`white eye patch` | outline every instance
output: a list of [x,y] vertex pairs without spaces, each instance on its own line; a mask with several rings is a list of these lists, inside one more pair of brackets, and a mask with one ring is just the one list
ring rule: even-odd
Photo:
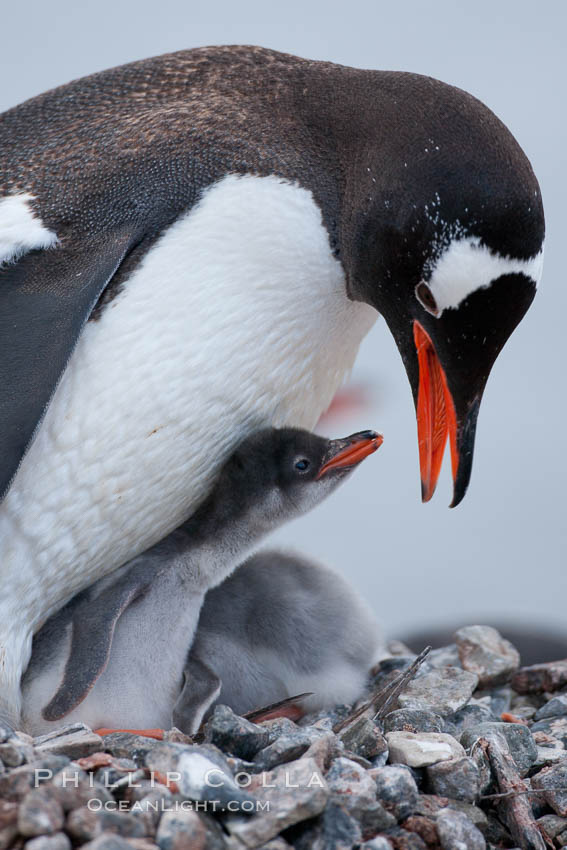
[[437,317],[446,309],[456,309],[472,293],[480,289],[489,287],[493,281],[503,275],[521,273],[529,277],[537,285],[541,277],[543,262],[543,249],[534,257],[527,260],[520,260],[499,255],[480,243],[479,237],[454,238],[434,265],[433,270],[427,283],[437,305],[438,310]]

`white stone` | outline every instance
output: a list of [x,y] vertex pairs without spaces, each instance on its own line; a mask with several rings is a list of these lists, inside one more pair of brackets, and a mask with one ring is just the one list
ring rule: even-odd
[[444,733],[417,733],[398,731],[393,731],[385,734],[389,749],[389,762],[404,764],[414,768],[423,767],[454,758],[465,756],[465,750],[452,736]]

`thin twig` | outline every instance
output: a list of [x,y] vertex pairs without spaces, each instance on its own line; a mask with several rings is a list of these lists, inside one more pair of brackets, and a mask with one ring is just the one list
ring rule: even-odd
[[479,799],[484,800],[496,799],[501,798],[517,796],[536,795],[540,795],[544,792],[567,792],[567,786],[560,786],[558,787],[554,787],[542,789],[527,789],[524,791],[510,791],[499,793],[485,795],[481,795]]
[[358,708],[333,727],[333,731],[337,733],[365,714],[372,712],[374,720],[380,720],[387,712],[393,702],[415,676],[431,649],[430,645],[420,653],[408,668],[404,671],[392,682],[380,689]]

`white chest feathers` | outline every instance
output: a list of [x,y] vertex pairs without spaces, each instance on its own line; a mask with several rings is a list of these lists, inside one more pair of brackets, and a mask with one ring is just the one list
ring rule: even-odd
[[308,191],[274,177],[230,176],[211,187],[198,205],[163,233],[98,321],[87,324],[37,436],[20,469],[0,512],[0,557],[8,586],[26,600],[32,621],[37,622],[77,590],[154,543],[182,521],[202,497],[231,447],[252,429],[267,424],[313,427],[353,364],[360,343],[377,315],[370,307],[347,300],[342,267],[332,255],[319,210]]

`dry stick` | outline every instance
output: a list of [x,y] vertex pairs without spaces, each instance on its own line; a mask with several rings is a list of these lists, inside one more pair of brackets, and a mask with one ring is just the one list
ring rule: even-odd
[[524,791],[512,791],[494,794],[481,795],[479,799],[482,800],[496,800],[508,797],[519,796],[541,795],[548,792],[558,792],[565,793],[567,790],[567,783],[566,785],[554,787],[547,787],[544,789],[527,789]]
[[337,733],[372,709],[374,720],[379,720],[384,717],[393,702],[415,676],[432,648],[428,646],[419,654],[409,667],[398,676],[395,680],[379,690],[366,702],[333,727],[333,731]]
[[525,793],[528,789],[520,776],[505,739],[499,733],[480,738],[477,743],[486,755],[499,788],[507,796],[503,796],[499,805],[503,810],[514,842],[524,850],[545,850],[546,845],[534,818],[531,806]]

